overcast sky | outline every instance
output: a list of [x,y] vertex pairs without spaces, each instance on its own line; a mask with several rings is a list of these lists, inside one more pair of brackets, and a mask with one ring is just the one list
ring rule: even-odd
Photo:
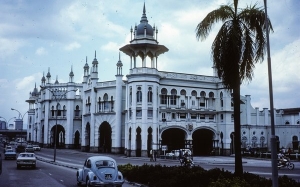
[[[223,4],[233,3],[233,0],[190,0],[182,1],[176,0],[86,0],[53,0],[49,1],[31,0],[0,0],[0,94],[0,116],[4,117],[7,121],[13,117],[18,117],[18,112],[10,110],[15,107],[23,116],[28,109],[28,104],[24,101],[29,98],[29,93],[34,90],[35,82],[39,88],[43,74],[47,74],[49,67],[53,83],[57,76],[60,83],[68,82],[70,70],[73,66],[74,81],[81,84],[86,55],[90,66],[96,49],[99,63],[99,81],[115,80],[116,69],[119,53],[119,48],[129,43],[130,39],[130,28],[138,24],[141,19],[144,1],[146,5],[146,13],[149,23],[158,28],[158,41],[170,50],[166,53],[161,55],[158,60],[158,70],[163,71],[169,71],[194,74],[213,75],[210,50],[212,41],[220,27],[216,24],[206,41],[197,41],[195,31],[197,24],[211,11]],[[279,0],[277,1],[268,1],[268,13],[275,31],[270,36],[274,99],[274,107],[278,109],[300,107],[300,70],[299,66],[300,52],[300,14],[299,10],[300,0]],[[263,63],[256,65],[253,80],[248,83],[243,83],[241,90],[241,95],[251,95],[252,107],[270,108],[267,63],[267,54]],[[121,59],[123,63],[123,76],[129,73],[129,57],[121,52]],[[246,0],[241,0],[238,8],[244,8],[248,5],[257,3],[259,7],[263,8],[263,0],[256,1]],[[27,124],[27,114],[24,118]]]

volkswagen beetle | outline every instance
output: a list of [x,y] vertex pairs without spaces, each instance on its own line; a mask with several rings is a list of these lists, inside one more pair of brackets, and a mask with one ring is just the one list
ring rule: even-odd
[[124,179],[122,173],[118,170],[116,162],[113,158],[106,156],[93,156],[86,159],[84,164],[82,168],[78,169],[76,173],[77,181],[77,185],[82,185],[80,184],[85,183],[87,187],[88,186],[105,186],[120,187],[124,184]]

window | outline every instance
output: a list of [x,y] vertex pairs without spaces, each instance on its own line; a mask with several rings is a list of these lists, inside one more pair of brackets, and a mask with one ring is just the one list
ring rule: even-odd
[[51,114],[53,118],[55,115],[54,105],[53,107],[52,105],[51,110]]
[[205,115],[203,114],[201,114],[200,117],[200,119],[204,120],[205,119]]
[[142,94],[141,87],[138,87],[137,90],[137,102],[142,102]]
[[176,105],[176,97],[177,93],[176,89],[172,89],[171,92],[170,104],[172,105]]
[[223,106],[223,93],[221,91],[220,96],[220,104],[222,108]]
[[80,109],[79,111],[79,106],[77,104],[75,111],[75,116],[78,117],[79,117],[79,115]]
[[167,104],[167,90],[168,89],[165,88],[161,89],[161,104]]
[[196,101],[192,100],[192,106],[195,106],[195,102]]
[[205,107],[205,97],[206,95],[204,91],[201,91],[200,96],[200,107]]
[[162,113],[162,120],[165,121],[166,119],[166,114],[164,113]]
[[153,110],[148,110],[148,114],[147,114],[149,118],[152,118],[153,116]]
[[214,115],[209,115],[209,119],[210,121],[214,120]]
[[191,114],[191,119],[197,119],[197,115],[195,114]]
[[176,119],[176,113],[172,113],[172,119]]
[[108,110],[109,109],[108,102],[108,95],[106,92],[103,97],[104,103],[104,110]]
[[186,119],[186,113],[180,113],[180,119]]
[[57,104],[57,116],[61,116],[62,115],[61,112],[61,108],[60,104]]
[[66,106],[64,104],[63,109],[63,117],[66,117]]
[[149,87],[148,90],[148,103],[152,103],[152,95],[153,95],[152,91],[152,87]]
[[129,103],[132,104],[132,88],[130,88],[129,99]]
[[141,118],[142,116],[142,110],[140,109],[138,110],[136,110],[136,117]]

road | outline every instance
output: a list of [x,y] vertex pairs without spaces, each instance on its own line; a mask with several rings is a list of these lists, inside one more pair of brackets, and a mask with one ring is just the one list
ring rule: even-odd
[[[21,186],[55,186],[60,187],[64,186],[71,187],[76,186],[76,169],[82,166],[85,159],[90,156],[99,155],[98,153],[89,153],[73,150],[61,149],[57,149],[56,163],[53,163],[53,149],[42,149],[42,151],[37,151],[35,152],[38,158],[37,167],[36,169],[25,169],[17,170],[15,160],[3,160],[3,171],[1,176],[0,174],[0,186],[10,187]],[[222,157],[217,156],[213,157],[194,157],[194,163],[206,169],[217,168],[215,167],[222,168],[229,171],[234,171],[234,157]],[[271,160],[251,159],[243,159],[243,165],[244,171],[257,174],[261,176],[271,178]],[[123,155],[108,155],[115,159],[119,165],[121,165],[129,163],[133,165],[154,164],[159,164],[169,166],[179,165],[179,160],[161,159],[157,159],[157,162],[150,162],[149,158],[141,157],[127,157]],[[283,169],[279,170],[279,175],[286,175],[300,182],[300,162],[295,162],[295,170]],[[123,186],[126,187],[133,186],[126,182]]]

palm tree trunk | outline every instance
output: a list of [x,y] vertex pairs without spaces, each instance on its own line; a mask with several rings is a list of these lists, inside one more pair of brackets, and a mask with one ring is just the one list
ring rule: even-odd
[[237,80],[235,85],[236,85],[234,89],[233,87],[233,92],[234,110],[234,140],[235,158],[235,175],[241,176],[243,173],[242,159],[241,150],[241,131],[240,112],[240,83],[239,79],[235,79]]

